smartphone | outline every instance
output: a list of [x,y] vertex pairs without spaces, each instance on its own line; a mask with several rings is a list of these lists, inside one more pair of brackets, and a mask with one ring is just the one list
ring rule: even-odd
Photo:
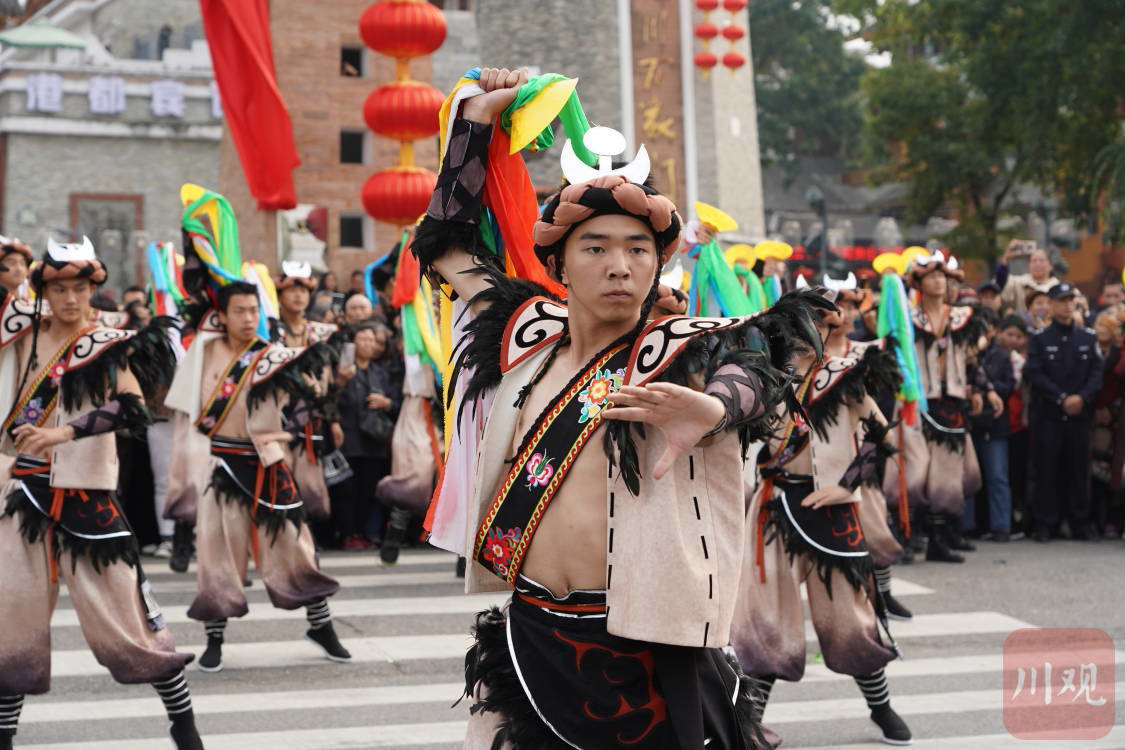
[[344,369],[355,364],[355,353],[356,349],[354,343],[345,343],[342,349],[339,364],[339,368]]
[[1017,240],[1017,245],[1012,254],[1017,257],[1021,257],[1030,256],[1037,248],[1037,243],[1033,240]]

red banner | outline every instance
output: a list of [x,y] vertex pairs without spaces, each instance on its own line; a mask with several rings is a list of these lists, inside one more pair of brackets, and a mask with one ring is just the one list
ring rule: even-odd
[[220,91],[224,113],[241,160],[250,191],[257,198],[260,209],[292,209],[297,203],[292,171],[300,162],[295,145],[290,115],[277,82],[269,17],[269,0],[200,0],[205,33],[210,49],[215,77]]

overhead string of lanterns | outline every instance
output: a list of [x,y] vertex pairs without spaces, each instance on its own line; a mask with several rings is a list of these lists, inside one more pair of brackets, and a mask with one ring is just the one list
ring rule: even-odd
[[380,0],[368,8],[360,18],[359,27],[364,44],[376,52],[396,59],[396,81],[378,88],[369,95],[364,105],[364,119],[369,128],[378,135],[398,141],[400,145],[398,164],[372,175],[362,187],[362,201],[366,212],[377,220],[400,226],[412,225],[426,209],[436,184],[437,173],[415,164],[413,141],[434,136],[438,131],[438,113],[445,96],[432,85],[410,79],[410,59],[428,56],[443,45],[448,28],[442,11],[424,0]]
[[[695,65],[703,70],[704,77],[709,75],[710,70],[717,66],[720,62],[732,72],[744,66],[747,61],[746,56],[737,49],[736,45],[747,33],[746,28],[735,22],[737,15],[747,8],[747,0],[709,0],[696,0],[696,7],[703,12],[703,22],[695,26],[694,35],[702,41],[703,50],[695,55],[694,60]],[[730,48],[720,59],[711,49],[711,42],[721,35],[728,41]],[[721,5],[731,16],[721,28],[710,20],[711,13],[717,10]]]

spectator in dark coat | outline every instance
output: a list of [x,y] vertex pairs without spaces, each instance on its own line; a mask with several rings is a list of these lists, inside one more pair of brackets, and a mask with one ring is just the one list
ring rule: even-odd
[[[988,523],[993,541],[1006,542],[1010,539],[1012,508],[1011,487],[1009,481],[1009,438],[1011,429],[1007,403],[1016,386],[1016,382],[1010,352],[992,340],[979,358],[978,366],[983,367],[995,391],[1005,403],[1005,410],[997,416],[987,409],[972,418],[972,435],[981,469],[984,486],[979,497],[987,497]],[[975,499],[971,498],[965,509],[963,526],[967,532],[976,529],[977,519]],[[990,323],[990,339],[994,332],[994,325]]]
[[333,517],[346,549],[368,549],[381,540],[382,523],[376,518],[372,524],[376,532],[369,538],[368,529],[374,515],[383,516],[382,508],[375,503],[375,488],[379,480],[390,471],[390,454],[391,436],[402,398],[401,381],[397,382],[382,360],[390,344],[390,330],[378,323],[362,323],[355,328],[355,365],[341,369],[340,422],[345,436],[341,450],[354,471],[354,476],[333,488]]

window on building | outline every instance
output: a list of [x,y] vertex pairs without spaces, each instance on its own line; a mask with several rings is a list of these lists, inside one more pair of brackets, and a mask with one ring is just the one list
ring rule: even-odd
[[345,214],[340,216],[340,247],[347,248],[363,248],[365,245],[365,237],[364,216],[357,214]]
[[340,75],[347,77],[362,77],[364,74],[364,49],[360,46],[342,46],[341,50]]
[[340,135],[340,162],[344,164],[361,164],[365,163],[366,132],[358,130],[341,130]]

